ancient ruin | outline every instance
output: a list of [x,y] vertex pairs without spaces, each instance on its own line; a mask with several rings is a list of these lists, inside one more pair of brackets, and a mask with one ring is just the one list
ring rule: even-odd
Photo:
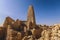
[[5,21],[4,22],[3,27],[0,27],[0,40],[60,40],[60,24],[56,24],[51,26],[44,25],[40,25],[36,24],[35,16],[34,11],[34,9],[32,5],[30,5],[28,9],[28,12],[27,19],[28,20],[24,21],[17,19],[16,21],[9,17],[6,17]]

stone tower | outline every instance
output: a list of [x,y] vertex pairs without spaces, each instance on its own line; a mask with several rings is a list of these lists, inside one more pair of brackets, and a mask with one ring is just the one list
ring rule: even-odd
[[36,21],[35,23],[35,18],[34,9],[32,5],[30,5],[28,9],[28,13],[27,20],[27,26],[29,30],[31,27],[31,30],[34,26],[35,28]]

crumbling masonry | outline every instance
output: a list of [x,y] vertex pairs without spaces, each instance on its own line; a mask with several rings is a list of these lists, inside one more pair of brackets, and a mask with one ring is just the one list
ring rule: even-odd
[[36,24],[35,18],[34,9],[32,5],[30,5],[28,11],[27,19],[28,20],[24,21],[17,19],[16,21],[9,17],[6,17],[5,21],[2,28],[1,26],[0,28],[0,40],[60,40],[60,24],[50,26],[44,25],[40,25]]

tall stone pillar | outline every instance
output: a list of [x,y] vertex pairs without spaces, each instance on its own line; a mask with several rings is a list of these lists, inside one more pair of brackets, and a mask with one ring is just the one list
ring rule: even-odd
[[[36,24],[35,19],[34,9],[32,5],[30,5],[28,11],[27,21],[27,25],[28,29],[35,27]],[[29,25],[30,25],[30,26],[29,27]]]

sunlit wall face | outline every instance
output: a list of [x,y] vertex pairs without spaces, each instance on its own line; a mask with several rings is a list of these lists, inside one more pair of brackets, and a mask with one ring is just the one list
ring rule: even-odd
[[32,4],[34,7],[35,15],[36,19],[36,23],[39,24],[46,24],[50,25],[56,23],[60,23],[60,1],[58,0],[0,0],[0,23],[1,25],[4,21],[7,15],[8,16],[9,16],[16,20],[16,19],[25,20],[27,19],[27,16],[28,6]]

